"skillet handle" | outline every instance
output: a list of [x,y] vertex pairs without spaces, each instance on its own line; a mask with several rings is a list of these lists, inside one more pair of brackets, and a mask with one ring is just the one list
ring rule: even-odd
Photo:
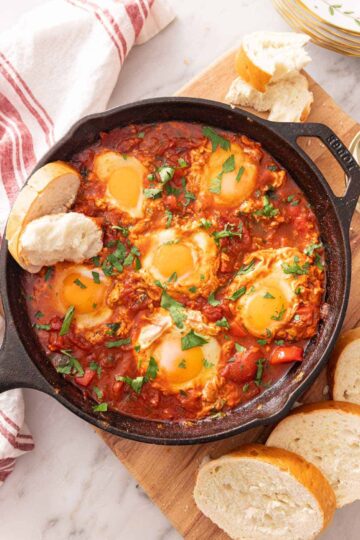
[[346,191],[344,195],[340,197],[334,196],[336,204],[339,209],[341,218],[348,229],[360,194],[360,168],[350,152],[333,131],[327,125],[316,123],[272,123],[272,128],[280,133],[297,145],[303,155],[307,156],[297,143],[297,139],[302,136],[315,137],[320,139],[335,158],[342,168],[348,179],[348,183]]
[[12,320],[7,320],[5,335],[2,346],[0,349],[0,393],[15,388],[33,388],[44,392],[49,393],[49,385],[46,380],[41,374],[30,360],[23,346],[18,337]]

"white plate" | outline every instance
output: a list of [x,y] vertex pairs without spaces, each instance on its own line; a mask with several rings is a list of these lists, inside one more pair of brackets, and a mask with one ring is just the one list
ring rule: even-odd
[[348,32],[355,33],[360,35],[360,0],[297,0],[297,3],[304,6],[318,18],[334,26],[342,29]]

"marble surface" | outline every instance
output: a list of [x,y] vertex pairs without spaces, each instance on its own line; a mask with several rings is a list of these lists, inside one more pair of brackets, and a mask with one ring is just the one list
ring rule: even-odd
[[[151,502],[90,427],[50,398],[35,391],[26,390],[25,394],[27,413],[27,421],[36,441],[36,450],[19,459],[15,471],[0,489],[0,540],[96,540],[174,540],[180,538],[161,513]],[[288,30],[287,25],[275,11],[270,0],[171,0],[178,16],[176,21],[152,41],[131,51],[110,102],[112,106],[148,97],[170,95],[221,54],[238,42],[243,33],[261,29]],[[360,60],[347,58],[311,45],[310,50],[313,60],[308,70],[350,115],[360,121]],[[360,502],[338,511],[332,525],[322,536],[323,540],[358,540],[360,527]],[[41,2],[41,0],[0,0],[0,31],[14,23],[23,10]]]

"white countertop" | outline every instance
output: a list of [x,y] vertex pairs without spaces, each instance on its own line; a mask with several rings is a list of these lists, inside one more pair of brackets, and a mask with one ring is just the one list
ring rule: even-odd
[[[33,433],[36,444],[36,449],[18,460],[15,471],[0,489],[0,540],[138,540],[173,540],[180,538],[161,513],[150,501],[89,425],[74,416],[54,400],[35,391],[27,390],[25,394],[28,425]],[[148,97],[170,95],[221,54],[238,42],[243,33],[262,29],[287,30],[288,26],[275,11],[270,0],[171,0],[178,15],[177,20],[150,42],[132,50],[122,70],[118,84],[110,102],[110,107]],[[347,58],[311,45],[310,50],[313,60],[308,70],[349,114],[360,121],[360,60]],[[334,522],[322,537],[323,540],[358,540],[360,527],[360,501],[337,512]],[[27,9],[43,0],[0,0],[0,31],[14,23],[23,10]]]

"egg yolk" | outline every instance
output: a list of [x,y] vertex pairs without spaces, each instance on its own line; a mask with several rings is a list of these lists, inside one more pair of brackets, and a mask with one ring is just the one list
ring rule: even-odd
[[124,166],[115,170],[111,175],[108,181],[108,189],[111,195],[118,201],[120,206],[128,210],[132,209],[136,207],[141,194],[142,186],[142,178],[138,171],[130,166]]
[[[208,163],[208,171],[207,178],[209,191],[214,197],[216,203],[223,205],[239,204],[249,197],[255,188],[257,168],[256,164],[246,161],[246,157],[238,145],[232,145],[230,151],[225,151],[219,147],[211,156]],[[214,182],[218,184],[214,189]],[[226,166],[225,163],[229,164],[229,158],[231,164]]]
[[246,326],[251,332],[251,329],[259,333],[265,333],[267,328],[271,328],[275,322],[283,320],[287,306],[287,299],[280,287],[274,286],[262,287],[250,295],[244,306],[243,317]]
[[162,276],[167,279],[175,273],[176,273],[178,279],[194,271],[194,262],[191,248],[189,246],[179,243],[174,244],[164,244],[160,246],[154,254],[153,263]]
[[104,296],[105,294],[104,287],[101,283],[97,284],[90,278],[79,273],[74,272],[67,275],[63,281],[60,293],[60,300],[66,309],[72,304],[75,308],[75,312],[80,314],[96,312],[104,302]]
[[195,378],[202,370],[204,359],[203,352],[201,347],[196,347],[183,351],[181,348],[181,339],[177,336],[167,336],[158,347],[154,350],[154,356],[160,368],[165,374],[168,381],[174,384],[179,384],[187,382]]

